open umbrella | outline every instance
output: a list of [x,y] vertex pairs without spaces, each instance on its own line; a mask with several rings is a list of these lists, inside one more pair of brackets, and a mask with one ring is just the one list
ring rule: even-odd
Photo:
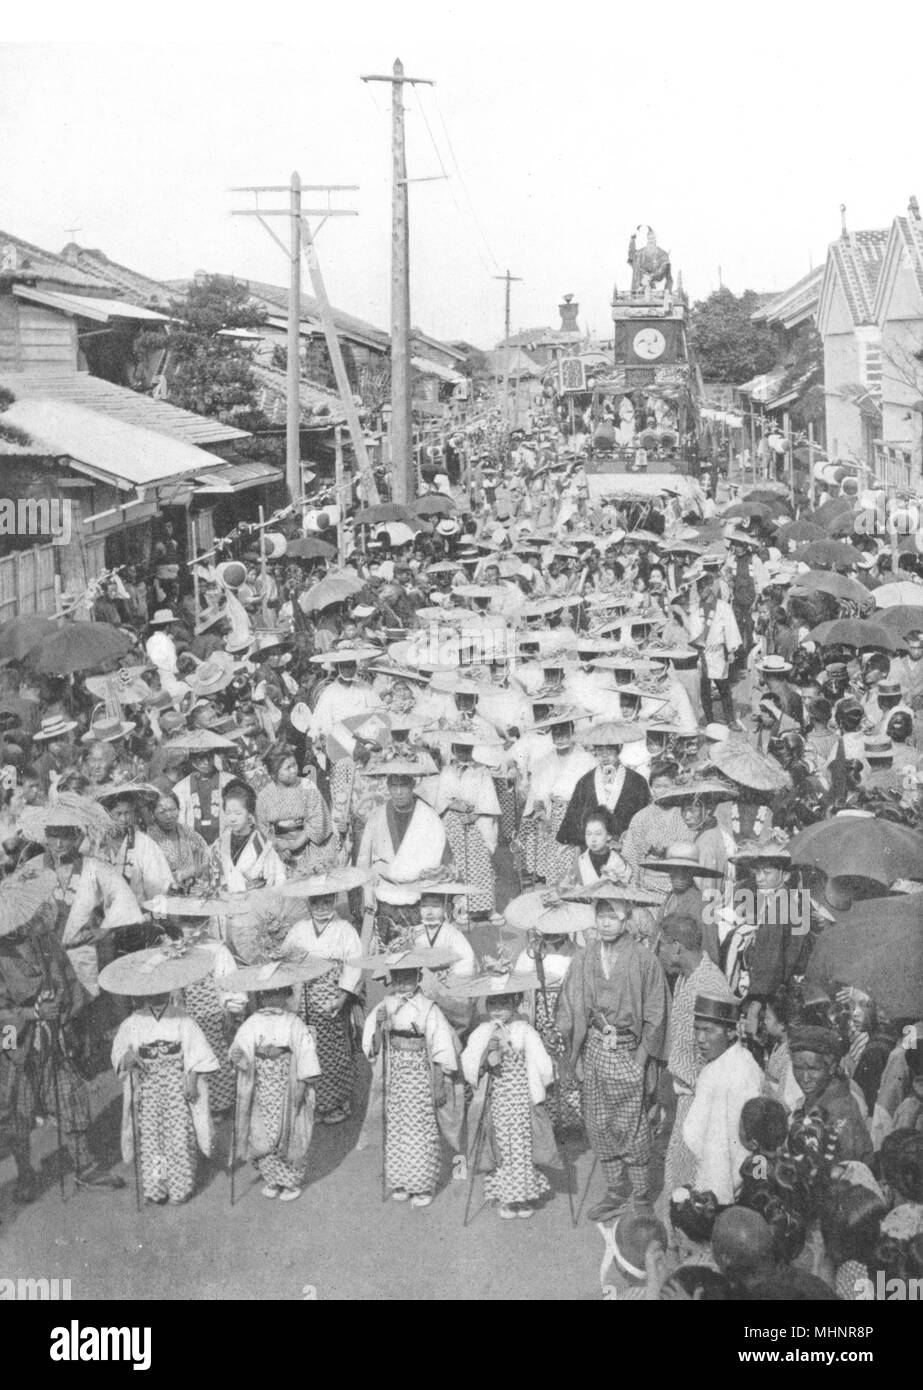
[[727,777],[742,786],[757,791],[773,792],[780,791],[791,785],[789,776],[774,758],[758,750],[741,738],[730,737],[714,745],[709,754],[712,764]]
[[863,900],[823,930],[807,966],[807,979],[829,985],[854,985],[868,992],[893,1018],[919,1019],[923,1014],[923,893]]
[[415,500],[411,510],[419,517],[440,516],[450,516],[457,510],[456,505],[452,498],[444,494],[432,493]]
[[899,606],[914,607],[923,606],[923,585],[907,581],[897,581],[881,585],[873,591],[873,595],[876,607],[889,609]]
[[108,664],[124,655],[132,645],[130,636],[108,623],[88,622],[69,622],[60,627],[28,656],[29,665],[39,674],[66,676],[81,671],[92,670]]
[[855,618],[831,620],[820,624],[808,632],[807,638],[822,646],[844,645],[858,649],[877,648],[887,651],[893,651],[899,644],[894,635],[880,622]]
[[27,614],[8,620],[0,625],[0,661],[21,661],[59,631],[58,624],[43,616],[36,614]]
[[844,497],[828,498],[814,511],[806,514],[804,519],[814,521],[827,528],[839,517],[845,513],[853,514],[854,510],[854,503],[851,499]]
[[337,555],[336,547],[329,543],[313,537],[300,537],[287,543],[287,556],[296,559],[310,560],[315,559],[332,559]]
[[851,509],[834,514],[833,518],[822,528],[827,536],[831,538],[841,538],[854,535],[857,517]]
[[44,904],[49,902],[59,884],[55,873],[48,870],[31,879],[5,879],[0,886],[0,937],[6,936],[18,930],[33,920]]
[[298,597],[298,603],[304,613],[321,610],[342,602],[360,592],[366,586],[356,573],[349,570],[340,570],[327,576]]
[[839,571],[845,571],[865,559],[864,552],[846,542],[827,539],[811,542],[795,551],[794,557],[797,562],[808,564],[811,568],[833,569]]
[[785,522],[777,531],[777,540],[780,545],[801,544],[824,538],[825,534],[823,528],[814,523],[806,521]]
[[923,605],[917,606],[898,605],[880,610],[878,620],[885,629],[900,638],[905,638],[911,631],[923,631]]
[[750,518],[766,521],[774,514],[771,506],[761,501],[748,500],[737,502],[726,508],[721,515],[727,518]]
[[832,877],[845,875],[872,880],[888,887],[898,879],[915,878],[923,865],[923,834],[897,823],[867,815],[842,814],[808,827],[790,840],[789,849],[793,863],[811,865]]
[[354,522],[359,525],[375,525],[380,523],[397,522],[403,522],[419,529],[419,524],[413,512],[403,505],[392,502],[374,505],[360,510],[354,514]]
[[821,592],[826,593],[839,600],[857,603],[863,603],[872,600],[872,593],[857,581],[844,575],[829,571],[807,571],[797,575],[792,585],[792,589],[808,592]]

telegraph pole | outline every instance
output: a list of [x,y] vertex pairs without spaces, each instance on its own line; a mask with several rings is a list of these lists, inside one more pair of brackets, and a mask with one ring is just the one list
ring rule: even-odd
[[510,349],[511,321],[511,282],[521,282],[521,277],[512,276],[508,269],[505,275],[492,277],[505,282],[504,354],[503,359],[503,418],[508,422],[510,413],[509,387],[510,375]]
[[[350,385],[309,222],[310,217],[320,217],[319,230],[328,217],[357,215],[355,210],[335,209],[328,205],[333,192],[356,191],[356,185],[303,185],[296,171],[287,185],[238,187],[231,191],[254,192],[258,203],[260,193],[289,193],[289,207],[285,209],[254,209],[234,210],[232,215],[256,217],[290,261],[290,277],[287,336],[286,479],[292,500],[298,502],[302,495],[300,452],[300,330],[301,308],[301,258],[304,251],[311,281],[318,303],[328,351],[349,429],[357,466],[368,501],[374,505],[379,499],[361,425]],[[265,219],[280,216],[289,218],[291,225],[290,246],[286,245]],[[302,205],[303,191],[327,193],[329,202],[326,208],[305,209]]]
[[300,401],[300,331],[301,309],[301,181],[298,173],[293,171],[290,182],[290,272],[287,333],[286,452],[286,480],[290,495],[293,500],[302,495],[300,445],[301,406]]
[[401,59],[395,59],[391,75],[369,75],[361,77],[363,82],[390,82],[392,87],[392,247],[391,270],[391,452],[393,500],[405,505],[414,499],[417,483],[412,430],[409,260],[409,219],[404,120],[403,85],[408,84],[434,85],[431,80],[406,76]]

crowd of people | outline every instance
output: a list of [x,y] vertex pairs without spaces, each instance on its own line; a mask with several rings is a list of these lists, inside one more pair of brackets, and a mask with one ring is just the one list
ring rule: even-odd
[[[186,1202],[219,1142],[255,1166],[264,1198],[294,1202],[309,1184],[316,1125],[356,1124],[358,1148],[381,1144],[385,1193],[418,1209],[438,1201],[454,1151],[503,1220],[535,1217],[549,1201],[567,1201],[606,1231],[615,1297],[633,1299],[872,1298],[895,1279],[923,1278],[923,1079],[920,1068],[923,841],[923,586],[917,554],[852,525],[867,500],[839,479],[811,504],[774,483],[719,501],[694,483],[595,499],[581,462],[543,432],[516,437],[481,463],[468,504],[436,467],[414,508],[356,514],[340,566],[334,548],[281,522],[268,561],[265,546],[191,573],[165,531],[150,581],[137,569],[105,576],[92,598],[92,623],[19,618],[0,626],[0,856],[0,1023],[16,1040],[0,1051],[0,1140],[16,1161],[16,1201],[37,1199],[32,1133],[38,1117],[54,1120],[80,1186],[117,1187],[112,1154],[91,1154],[88,1080],[112,1067],[124,1087],[122,1153],[148,1203]],[[576,1193],[571,1153],[591,1148],[593,1193]]]

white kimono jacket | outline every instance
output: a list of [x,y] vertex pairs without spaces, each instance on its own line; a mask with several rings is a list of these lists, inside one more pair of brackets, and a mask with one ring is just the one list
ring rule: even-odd
[[[297,1014],[286,1009],[262,1009],[247,1018],[235,1035],[231,1050],[241,1054],[246,1063],[246,1068],[238,1072],[237,1131],[237,1153],[253,1160],[269,1154],[278,1146],[285,1160],[297,1165],[303,1163],[309,1147],[313,1128],[314,1096],[309,1086],[302,1095],[299,1089],[302,1083],[315,1081],[321,1073],[313,1032]],[[255,1101],[256,1052],[259,1047],[277,1047],[290,1049],[288,1084],[283,1102],[281,1130],[269,1129]]]
[[690,611],[689,631],[691,640],[704,639],[704,653],[707,676],[712,679],[724,679],[728,677],[730,659],[742,644],[742,638],[730,603],[721,598],[715,601],[714,614],[706,624],[704,609],[700,607]]
[[253,831],[247,844],[235,863],[231,856],[231,831],[224,829],[212,849],[212,862],[217,864],[220,870],[222,884],[230,893],[241,893],[257,887],[279,888],[286,882],[286,869],[273,846],[258,830]]
[[[112,1066],[118,1073],[127,1051],[161,1041],[181,1043],[184,1074],[195,1072],[201,1074],[218,1071],[220,1065],[198,1024],[187,1015],[170,1006],[159,1021],[147,1007],[132,1014],[122,1022],[115,1036],[112,1051]],[[199,1149],[207,1156],[211,1153],[213,1134],[209,1105],[208,1084],[200,1085],[197,1100],[189,1105]],[[123,1106],[121,1146],[123,1160],[130,1163],[134,1157],[134,1141],[131,1104],[133,1085],[130,1072],[123,1075]]]
[[136,829],[132,837],[126,836],[120,843],[113,856],[113,865],[128,884],[140,904],[168,892],[173,883],[173,875],[162,849],[153,839],[142,831]]
[[568,802],[577,783],[584,774],[597,766],[595,759],[583,748],[575,748],[563,756],[554,751],[535,766],[523,813],[524,817],[534,814],[550,814],[551,800],[555,798]]
[[296,922],[288,933],[283,944],[283,954],[292,956],[307,955],[324,958],[342,965],[338,981],[339,988],[353,994],[357,993],[361,977],[361,968],[355,963],[361,959],[362,951],[359,935],[351,923],[335,916],[319,934],[310,917]]
[[480,1083],[480,1068],[491,1039],[499,1035],[502,1047],[517,1053],[524,1053],[531,1103],[537,1105],[544,1103],[547,1087],[553,1083],[554,1073],[552,1061],[535,1029],[524,1019],[515,1019],[508,1025],[488,1021],[475,1028],[462,1052],[461,1063],[465,1079],[475,1091]]
[[[376,879],[383,875],[395,882],[411,882],[427,871],[435,871],[442,863],[446,845],[445,830],[439,817],[433,809],[417,796],[412,815],[399,848],[395,849],[389,828],[386,804],[376,808],[369,817],[364,828],[356,861],[358,867],[372,869]],[[374,900],[367,887],[367,902]]]
[[748,1155],[739,1135],[741,1112],[746,1101],[762,1095],[764,1082],[763,1072],[749,1051],[736,1041],[716,1060],[704,1066],[696,1081],[695,1093],[683,1125],[683,1139],[696,1160],[695,1190],[713,1191],[720,1205],[732,1204],[740,1184],[740,1165]]
[[474,764],[462,765],[453,762],[445,766],[436,781],[434,792],[433,810],[440,815],[444,814],[452,800],[456,800],[469,804],[477,816],[475,824],[488,851],[493,855],[498,845],[500,807],[493,778],[489,769]]
[[309,731],[310,738],[323,750],[325,737],[344,719],[380,708],[380,699],[368,683],[357,681],[344,683],[337,679],[321,689],[313,713]]
[[[117,869],[95,858],[82,856],[81,867],[73,876],[66,890],[56,888],[54,896],[57,903],[69,906],[62,938],[62,942],[79,981],[93,998],[99,995],[97,950],[94,943],[87,939],[94,926],[94,918],[101,909],[102,917],[98,927],[104,931],[142,923],[143,915],[136,897]],[[46,856],[40,856],[28,862],[20,876],[27,879],[47,868]]]
[[370,1060],[374,1060],[373,1043],[379,1014],[383,1011],[390,1021],[392,1029],[402,1032],[416,1031],[425,1038],[427,1052],[431,1062],[439,1065],[445,1072],[452,1073],[459,1069],[459,1052],[455,1033],[437,1005],[425,997],[419,990],[409,997],[387,994],[379,1005],[368,1014],[364,1025],[362,1042],[363,1050]]

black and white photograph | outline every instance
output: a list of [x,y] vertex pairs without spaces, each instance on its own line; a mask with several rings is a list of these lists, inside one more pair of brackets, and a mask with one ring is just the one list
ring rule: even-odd
[[40,1363],[118,1361],[163,1373],[184,1363],[154,1305],[247,1300],[255,1320],[290,1302],[838,1303],[837,1309],[742,1308],[722,1317],[721,1365],[866,1362],[895,1352],[904,1315],[877,1341],[871,1303],[923,1301],[923,183],[919,107],[920,15],[891,0],[865,11],[781,0],[776,6],[426,3],[145,9],[91,0],[0,20],[0,1301],[44,1305]]

